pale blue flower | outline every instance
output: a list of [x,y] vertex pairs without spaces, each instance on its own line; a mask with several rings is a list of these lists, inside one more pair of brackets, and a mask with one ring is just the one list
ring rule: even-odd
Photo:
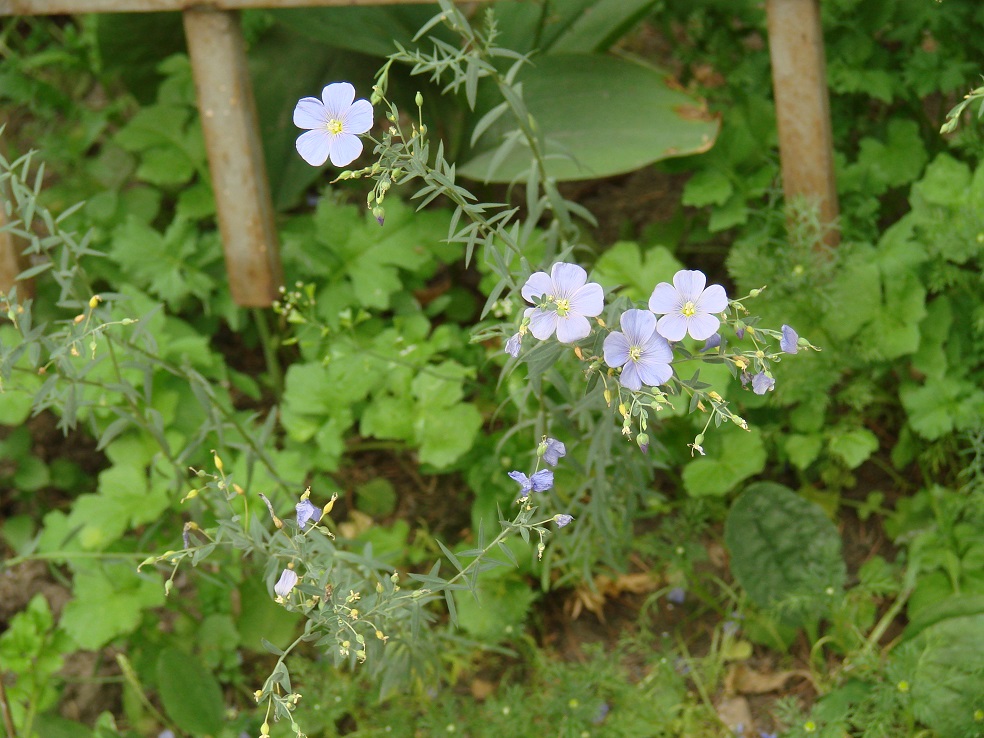
[[620,378],[621,384],[631,390],[639,391],[643,384],[649,386],[657,386],[668,381],[672,375],[672,370],[669,364],[673,357],[672,351],[666,339],[657,333],[657,322],[655,316],[647,310],[629,309],[619,318],[623,332],[614,331],[605,339],[603,347],[605,362],[612,368],[622,367]]
[[555,439],[547,437],[542,444],[542,457],[545,462],[552,466],[556,466],[560,458],[566,456],[566,448],[565,444]]
[[519,358],[521,347],[521,333],[516,333],[507,340],[504,348],[505,352],[514,358]]
[[753,392],[758,395],[763,395],[767,392],[773,390],[775,383],[775,379],[763,372],[760,372],[753,376],[751,382],[752,384]]
[[674,276],[672,285],[663,281],[657,285],[649,301],[649,310],[658,315],[662,315],[657,324],[658,333],[670,341],[680,341],[688,332],[695,340],[705,340],[717,331],[721,321],[711,313],[723,312],[728,307],[728,299],[723,286],[715,284],[705,288],[706,278],[702,272],[695,270],[680,270]]
[[274,587],[274,591],[279,597],[284,598],[288,596],[291,591],[296,585],[298,581],[298,576],[292,569],[284,569],[278,581]]
[[683,604],[686,597],[686,591],[681,587],[675,587],[669,591],[666,596],[668,601],[675,604]]
[[508,476],[521,485],[521,495],[524,496],[531,491],[536,492],[542,492],[548,490],[553,486],[554,478],[553,472],[549,470],[541,470],[528,477],[524,473],[517,471],[508,472]]
[[297,151],[307,163],[313,166],[320,166],[330,158],[332,165],[343,168],[360,156],[364,147],[358,135],[368,132],[373,123],[373,112],[371,103],[366,99],[355,100],[355,88],[347,82],[328,84],[323,90],[321,100],[313,97],[302,98],[294,108],[293,121],[295,126],[309,130],[296,140]]
[[554,515],[553,519],[558,528],[561,528],[571,523],[574,519],[572,515],[566,514],[558,514]]
[[782,336],[780,340],[780,347],[783,352],[795,355],[798,351],[798,345],[799,337],[796,331],[788,325],[781,325]]
[[295,507],[297,515],[297,523],[299,528],[304,529],[307,522],[312,520],[316,523],[321,519],[321,509],[312,504],[308,498],[298,503]]
[[604,291],[598,283],[586,283],[588,273],[577,264],[555,263],[549,275],[545,272],[537,272],[531,275],[522,289],[521,294],[526,301],[539,306],[526,309],[525,316],[530,319],[529,330],[538,340],[545,340],[556,332],[558,342],[569,343],[585,338],[590,334],[591,327],[587,318],[599,316],[604,306]]

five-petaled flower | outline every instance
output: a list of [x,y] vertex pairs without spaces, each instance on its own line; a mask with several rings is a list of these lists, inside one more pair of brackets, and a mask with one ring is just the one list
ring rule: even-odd
[[591,328],[587,318],[599,316],[604,306],[604,291],[598,283],[586,283],[588,273],[577,264],[555,263],[549,275],[545,272],[536,272],[530,276],[521,291],[523,298],[538,307],[527,308],[524,315],[530,319],[530,332],[539,340],[546,340],[556,331],[557,339],[563,343],[570,343],[588,337]]
[[623,386],[634,391],[640,390],[642,385],[657,386],[668,381],[672,375],[670,364],[673,354],[667,340],[657,333],[657,321],[653,313],[645,310],[631,309],[623,313],[620,319],[622,331],[614,331],[606,338],[603,345],[605,362],[612,368],[622,367],[620,381]]
[[571,523],[574,519],[572,515],[566,514],[555,514],[553,519],[558,528],[563,527]]
[[657,332],[669,341],[681,341],[687,333],[696,340],[706,340],[718,330],[721,321],[711,313],[720,313],[728,307],[728,299],[723,286],[715,284],[705,288],[706,278],[702,272],[695,270],[680,270],[674,276],[672,285],[663,281],[657,285],[649,301],[649,310],[658,315],[662,315],[657,324]]
[[556,466],[560,458],[566,455],[566,447],[564,443],[552,438],[547,437],[541,444],[543,461],[552,466]]
[[363,144],[357,135],[368,132],[373,123],[372,103],[364,99],[355,100],[355,88],[346,82],[328,84],[323,90],[321,100],[313,97],[302,98],[296,105],[293,115],[294,125],[308,131],[297,137],[296,148],[302,158],[311,166],[321,166],[329,157],[334,166],[343,167],[355,160],[363,152]]
[[521,495],[525,497],[530,491],[537,492],[542,492],[548,490],[553,486],[554,476],[552,471],[548,470],[540,470],[529,477],[525,474],[519,471],[512,471],[508,473],[508,476],[521,485]]
[[784,352],[790,354],[796,354],[798,351],[798,345],[799,337],[796,331],[788,325],[784,324],[781,329],[780,349]]
[[277,596],[283,598],[287,597],[298,581],[298,575],[291,569],[284,569],[278,581],[274,586],[274,590]]
[[309,499],[304,499],[295,506],[297,517],[297,523],[299,528],[303,530],[308,521],[312,520],[316,523],[321,519],[322,510],[312,504]]

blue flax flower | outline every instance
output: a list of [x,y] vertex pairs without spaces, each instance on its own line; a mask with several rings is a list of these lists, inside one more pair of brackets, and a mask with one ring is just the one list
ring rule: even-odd
[[554,476],[552,471],[548,470],[540,470],[530,477],[519,471],[512,471],[508,473],[508,476],[521,485],[521,496],[525,496],[530,492],[542,492],[548,490],[553,486]]
[[719,347],[722,342],[722,338],[719,332],[714,332],[706,341],[704,346],[700,349],[700,353],[704,353],[708,351]]
[[598,283],[586,283],[588,273],[577,264],[555,263],[549,275],[545,272],[537,272],[531,275],[522,289],[521,294],[526,301],[538,305],[545,302],[543,307],[526,308],[525,314],[530,320],[530,331],[538,340],[545,340],[556,332],[557,338],[561,343],[571,343],[589,336],[591,328],[587,318],[599,316],[604,306],[604,291]]
[[753,392],[758,395],[763,395],[767,392],[773,390],[775,383],[775,379],[763,372],[760,372],[753,376],[751,382],[752,384]]
[[298,503],[295,507],[297,515],[297,526],[303,530],[308,521],[319,522],[321,515],[321,509],[313,505],[308,498]]
[[306,162],[313,166],[321,166],[329,158],[335,167],[345,167],[361,155],[364,146],[357,135],[365,133],[373,126],[373,112],[371,103],[366,99],[355,100],[355,88],[347,82],[328,84],[323,90],[321,98],[305,97],[298,102],[293,113],[294,125],[307,131],[297,138],[296,145],[297,151]]
[[558,528],[561,528],[569,524],[574,520],[573,516],[566,514],[558,514],[553,517],[553,519]]
[[620,378],[621,384],[630,390],[639,391],[643,384],[649,386],[657,386],[668,381],[672,375],[672,370],[669,364],[673,357],[672,351],[666,339],[657,333],[657,322],[655,317],[649,310],[629,309],[619,318],[623,332],[614,331],[605,339],[603,347],[605,362],[612,368],[622,367]]
[[296,585],[298,581],[298,576],[292,569],[284,569],[278,581],[274,587],[274,591],[279,597],[284,598],[288,596],[291,591]]
[[685,590],[681,587],[675,587],[669,591],[666,596],[668,601],[675,604],[682,604],[685,602],[686,594]]
[[657,324],[658,333],[670,341],[681,341],[688,332],[695,340],[706,340],[717,331],[721,321],[711,313],[723,312],[728,307],[728,299],[723,286],[715,284],[705,288],[706,278],[702,272],[695,270],[680,270],[674,276],[672,285],[663,281],[657,285],[649,301],[649,310],[658,315],[662,315]]
[[545,462],[552,466],[556,466],[560,458],[566,455],[566,447],[564,443],[552,438],[547,437],[542,444],[542,457]]
[[780,349],[785,353],[794,354],[798,353],[798,345],[799,337],[796,331],[788,325],[781,325]]

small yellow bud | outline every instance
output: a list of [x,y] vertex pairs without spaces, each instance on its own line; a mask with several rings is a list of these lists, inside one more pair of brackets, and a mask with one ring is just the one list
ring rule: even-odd
[[73,320],[74,324],[78,324],[82,322],[85,318],[85,314],[78,314]]
[[222,460],[214,450],[212,450],[214,461],[215,466],[220,473],[222,473],[224,469],[224,465]]
[[708,395],[711,399],[717,402],[722,402],[723,398],[720,394],[713,390],[708,393]]
[[253,694],[254,698],[255,701],[259,702],[263,695],[263,691],[261,690],[255,690]]
[[92,309],[96,308],[97,306],[102,300],[101,296],[97,295],[93,295],[90,299],[88,303],[89,307]]
[[242,487],[237,484],[238,483],[233,483],[232,488],[235,493],[240,496],[245,494],[245,492]]
[[193,489],[187,493],[180,501],[181,504],[188,500],[193,499],[199,495],[199,489]]
[[322,516],[327,516],[331,511],[338,496],[337,493],[334,493],[328,503],[323,507],[322,512]]

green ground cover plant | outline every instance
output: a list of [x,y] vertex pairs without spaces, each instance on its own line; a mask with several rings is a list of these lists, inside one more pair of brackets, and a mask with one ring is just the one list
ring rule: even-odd
[[[977,736],[984,733],[984,561],[979,534],[984,507],[981,129],[957,104],[975,79],[981,9],[971,1],[824,4],[841,203],[841,245],[831,250],[808,203],[781,203],[762,7],[730,2],[500,2],[492,13],[441,6],[244,13],[279,221],[287,286],[271,312],[235,307],[227,288],[189,62],[172,19],[110,16],[4,22],[0,100],[13,112],[0,138],[5,228],[23,244],[34,295],[22,283],[3,296],[0,332],[0,475],[4,555],[0,665],[4,731],[11,736],[471,735],[726,736]],[[599,222],[565,182],[642,169],[686,179],[666,218],[601,243]],[[640,57],[650,39],[674,39],[671,64],[685,91]],[[121,48],[117,40],[159,22],[152,48]]]

